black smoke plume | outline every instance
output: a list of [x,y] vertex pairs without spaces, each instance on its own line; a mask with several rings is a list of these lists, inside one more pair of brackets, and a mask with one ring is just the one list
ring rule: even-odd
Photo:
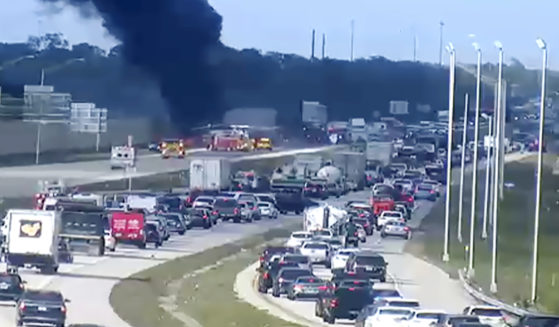
[[92,4],[100,14],[108,31],[122,42],[122,52],[127,62],[140,67],[158,81],[162,95],[168,102],[171,120],[180,128],[186,128],[202,122],[208,122],[220,117],[221,93],[214,78],[209,58],[209,52],[219,45],[222,22],[222,18],[209,4],[206,0],[42,0],[51,3],[59,2],[71,4],[79,8],[85,16]]

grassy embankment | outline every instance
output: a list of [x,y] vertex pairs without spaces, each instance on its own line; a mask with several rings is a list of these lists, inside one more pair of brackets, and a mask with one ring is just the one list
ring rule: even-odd
[[[499,206],[497,271],[498,297],[509,303],[515,303],[526,307],[530,294],[530,286],[534,223],[535,195],[535,162],[532,158],[521,162],[507,164],[505,172],[505,182],[516,184],[513,188],[505,189],[504,199]],[[547,156],[542,186],[542,199],[540,227],[540,245],[538,282],[538,309],[559,314],[559,175],[552,175],[552,165],[557,157]],[[469,238],[469,224],[471,197],[471,175],[467,174],[463,203],[463,243],[459,243],[457,239],[459,189],[456,185],[452,190],[452,210],[450,224],[450,262],[444,264],[441,259],[444,233],[444,201],[440,201],[424,220],[414,240],[408,245],[408,249],[417,256],[428,260],[442,267],[455,277],[457,270],[467,266],[466,246]],[[479,172],[475,250],[475,282],[486,291],[489,291],[491,260],[491,240],[481,240],[485,171]]]

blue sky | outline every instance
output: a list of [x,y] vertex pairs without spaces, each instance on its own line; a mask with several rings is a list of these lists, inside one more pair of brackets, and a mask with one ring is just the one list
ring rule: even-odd
[[[549,0],[323,0],[210,0],[211,5],[224,17],[223,42],[236,48],[256,48],[266,51],[276,51],[310,56],[311,31],[314,27],[317,31],[317,54],[319,52],[322,33],[326,34],[327,41],[326,52],[329,57],[348,59],[350,52],[350,21],[355,19],[355,58],[381,55],[394,60],[411,60],[413,53],[414,34],[417,39],[417,57],[419,61],[438,62],[439,36],[439,21],[445,21],[444,36],[445,42],[452,41],[457,50],[458,61],[473,62],[475,57],[470,34],[475,34],[475,40],[481,44],[487,61],[496,61],[497,53],[492,41],[499,39],[504,45],[505,58],[516,57],[531,68],[539,65],[541,54],[536,45],[535,38],[541,36],[548,42],[550,50],[550,65],[554,68],[559,68],[559,50],[554,57],[554,44],[559,44],[559,34],[553,32],[559,9],[559,1]],[[3,9],[0,13],[0,40],[13,42],[26,40],[28,35],[43,32],[63,32],[71,43],[87,42],[108,48],[117,43],[101,26],[101,20],[97,18],[82,20],[75,9],[68,8],[55,15],[46,14],[45,5],[36,0],[0,0]]]

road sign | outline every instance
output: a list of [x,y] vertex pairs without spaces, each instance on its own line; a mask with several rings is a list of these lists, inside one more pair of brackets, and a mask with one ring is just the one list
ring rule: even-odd
[[71,108],[70,125],[72,131],[86,133],[94,133],[98,134],[107,132],[107,109],[103,108],[96,108],[94,103],[72,103]]

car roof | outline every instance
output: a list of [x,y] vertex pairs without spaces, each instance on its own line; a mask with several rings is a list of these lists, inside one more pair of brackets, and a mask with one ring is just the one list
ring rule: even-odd
[[385,306],[380,306],[379,308],[378,306],[378,311],[383,310],[389,309],[390,310],[404,310],[412,312],[415,312],[415,310],[411,308],[403,307]]
[[415,310],[416,314],[432,313],[435,314],[448,314],[445,311],[441,310],[437,310],[421,309],[417,309]]
[[381,300],[386,301],[391,301],[408,302],[415,302],[419,303],[419,301],[414,299],[407,298],[395,297],[386,297]]

